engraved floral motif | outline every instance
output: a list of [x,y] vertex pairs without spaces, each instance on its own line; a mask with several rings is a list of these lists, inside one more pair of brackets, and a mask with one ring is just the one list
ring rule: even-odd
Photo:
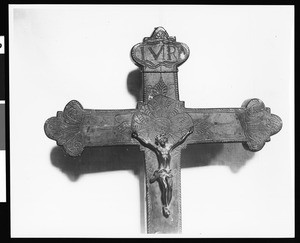
[[123,121],[125,122],[121,122],[119,125],[115,126],[114,131],[115,136],[118,141],[122,141],[126,140],[131,139],[131,124],[127,123],[129,122]]
[[265,107],[264,103],[258,99],[252,99],[244,102],[242,106],[245,108],[245,112],[241,113],[239,116],[240,121],[243,128],[246,136],[248,140],[246,143],[243,143],[246,149],[253,151],[258,151],[262,149],[266,142],[270,141],[270,136],[274,135],[280,131],[282,127],[282,121],[279,116],[270,113],[270,108]]
[[137,131],[140,137],[148,141],[155,141],[155,137],[159,134],[163,133],[169,138],[169,142],[173,144],[174,143],[179,140],[182,135],[186,133],[193,124],[192,118],[188,114],[183,111],[182,103],[181,102],[162,95],[157,95],[147,103],[141,106],[139,110],[133,115],[132,122],[132,131]]
[[195,133],[202,136],[202,137],[207,138],[207,139],[212,137],[213,133],[210,130],[210,129],[213,125],[212,123],[208,121],[209,117],[209,115],[208,115],[203,118],[201,118],[194,120],[195,128]]
[[84,146],[83,135],[82,137],[81,129],[82,121],[84,120],[85,114],[83,108],[79,102],[75,100],[71,100],[65,107],[64,112],[58,112],[56,117],[52,117],[48,119],[45,123],[44,128],[46,134],[49,138],[57,141],[57,145],[62,145],[66,152],[67,153],[72,156],[79,156],[83,150]]
[[150,85],[146,87],[146,92],[149,100],[156,96],[157,95],[166,95],[168,91],[168,87],[167,86],[164,82],[162,78],[161,76],[159,82],[154,85],[155,86],[150,86]]

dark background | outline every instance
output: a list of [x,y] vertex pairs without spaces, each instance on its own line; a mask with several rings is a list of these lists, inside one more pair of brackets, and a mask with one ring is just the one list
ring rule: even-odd
[[0,104],[0,150],[5,150],[5,104]]
[[[4,84],[5,82],[4,77],[5,79],[4,75],[5,63],[4,65],[5,59],[4,60],[5,55],[4,54],[0,54],[0,100],[4,100],[5,98],[5,84]],[[3,47],[4,46],[0,47],[3,48]]]
[[[8,33],[8,3],[4,0],[0,0],[0,35],[5,37],[5,49],[4,54],[0,54],[0,100],[3,101],[8,97],[8,90],[6,90],[8,87],[8,76],[4,74],[8,74],[8,57],[7,53],[8,47],[6,45]],[[6,162],[6,203],[0,203],[0,241],[4,243],[5,239],[10,239],[10,202],[9,197],[10,199],[9,192],[9,165],[7,161]],[[5,124],[9,124],[6,119],[9,117],[5,114],[8,112],[7,105],[3,104],[0,104],[0,150],[5,150],[5,144],[7,144],[6,139],[6,135],[10,135],[5,130]],[[9,157],[6,150],[6,158]],[[0,48],[4,48],[3,46]]]

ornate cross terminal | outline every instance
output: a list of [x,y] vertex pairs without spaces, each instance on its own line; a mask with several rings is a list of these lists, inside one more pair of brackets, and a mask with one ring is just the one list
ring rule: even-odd
[[277,115],[271,114],[270,110],[260,99],[251,99],[244,102],[241,108],[221,108],[203,109],[185,108],[184,102],[179,100],[177,69],[189,56],[189,48],[184,44],[176,41],[176,37],[170,37],[163,27],[157,27],[150,37],[145,37],[143,41],[132,48],[131,55],[134,61],[142,70],[143,96],[142,101],[138,102],[136,109],[116,110],[98,110],[84,109],[78,101],[71,100],[62,111],[57,112],[57,116],[49,118],[45,123],[44,128],[46,135],[51,139],[56,140],[58,145],[62,146],[67,154],[74,156],[79,156],[86,146],[128,145],[139,145],[141,150],[145,152],[147,216],[147,233],[181,233],[181,212],[180,163],[181,151],[187,144],[202,143],[213,143],[242,142],[245,148],[255,152],[261,150],[266,142],[270,141],[270,137],[280,131],[282,127],[282,121]]

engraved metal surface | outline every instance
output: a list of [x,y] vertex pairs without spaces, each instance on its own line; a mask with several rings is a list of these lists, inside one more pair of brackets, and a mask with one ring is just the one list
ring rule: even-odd
[[49,118],[44,125],[45,134],[63,147],[66,153],[72,156],[79,156],[86,146],[127,145],[138,145],[145,154],[147,213],[147,233],[181,233],[181,209],[180,164],[181,150],[185,148],[187,144],[202,143],[213,143],[242,142],[245,148],[254,151],[259,151],[269,141],[271,136],[279,132],[282,127],[282,121],[277,115],[271,114],[270,110],[260,99],[251,99],[244,102],[241,108],[221,108],[203,109],[185,108],[184,102],[179,100],[177,67],[188,59],[190,51],[186,44],[176,42],[176,38],[171,36],[161,27],[157,27],[150,37],[145,37],[142,43],[135,45],[131,51],[132,58],[142,71],[143,85],[143,99],[137,105],[137,109],[117,110],[94,110],[84,109],[78,101],[70,101],[62,111],[57,112],[57,116]]

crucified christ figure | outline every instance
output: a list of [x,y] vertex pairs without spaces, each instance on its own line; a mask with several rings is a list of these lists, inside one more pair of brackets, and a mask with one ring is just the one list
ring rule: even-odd
[[157,181],[159,185],[161,192],[162,210],[164,217],[168,218],[170,214],[169,206],[172,198],[172,184],[173,186],[172,177],[170,166],[171,157],[170,153],[178,146],[182,144],[186,139],[193,131],[194,127],[193,126],[189,128],[188,132],[181,137],[175,144],[168,143],[168,136],[164,133],[159,134],[155,138],[155,142],[154,146],[152,143],[146,141],[138,135],[136,131],[132,132],[132,137],[139,141],[143,146],[147,147],[153,151],[154,151],[157,157],[158,163],[159,168],[154,171],[153,175],[150,179],[151,184]]

